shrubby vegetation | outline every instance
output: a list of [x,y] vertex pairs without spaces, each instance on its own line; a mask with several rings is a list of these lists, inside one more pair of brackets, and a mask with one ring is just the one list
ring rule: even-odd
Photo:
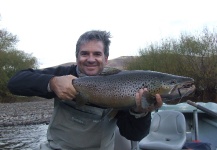
[[[160,42],[152,43],[144,48],[139,50],[139,56],[133,58],[130,62],[126,64],[125,68],[129,70],[134,70],[138,69],[143,70],[150,70],[157,71],[179,75],[188,76],[194,78],[196,82],[197,92],[196,90],[195,99],[197,101],[210,101],[217,102],[217,33],[215,30],[211,31],[206,28],[204,28],[201,33],[193,34],[181,33],[180,38],[166,38],[161,40]],[[22,69],[31,68],[37,68],[38,64],[37,59],[30,54],[24,52],[16,49],[16,45],[18,41],[17,37],[11,33],[4,29],[0,29],[0,102],[10,101],[10,99],[16,98],[12,95],[11,95],[7,88],[7,83],[10,78],[18,71]]]
[[153,43],[144,48],[139,50],[139,57],[134,58],[131,62],[126,64],[126,69],[133,70],[137,69],[146,70],[152,70],[157,71],[179,75],[187,76],[191,77],[195,79],[196,83],[197,90],[195,95],[196,101],[210,101],[217,102],[217,34],[215,30],[211,31],[205,27],[202,32],[194,35],[185,33],[182,33],[178,39],[173,38],[169,38],[163,39],[158,43]]
[[30,54],[28,54],[22,51],[16,49],[16,45],[18,41],[17,36],[16,36],[4,29],[0,29],[0,102],[9,101],[13,98],[17,98],[11,95],[7,88],[7,84],[10,78],[18,71],[22,69],[30,68],[36,68],[38,63],[37,64],[37,59]]

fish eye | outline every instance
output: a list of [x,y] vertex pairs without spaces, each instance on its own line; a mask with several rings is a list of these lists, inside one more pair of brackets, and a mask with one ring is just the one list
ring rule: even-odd
[[177,80],[173,80],[169,83],[174,84],[178,83],[175,81]]

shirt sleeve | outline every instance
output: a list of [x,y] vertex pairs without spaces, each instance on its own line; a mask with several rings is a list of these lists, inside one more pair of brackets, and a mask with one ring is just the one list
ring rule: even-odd
[[120,134],[126,138],[126,139],[134,141],[139,141],[143,138],[149,133],[151,121],[151,113],[149,113],[145,116],[140,118],[134,118],[136,117],[132,115],[128,112],[130,111],[120,111],[117,115],[117,125],[119,128]]
[[48,84],[51,78],[55,76],[59,76],[71,74],[76,76],[75,66],[60,66],[56,67],[52,67],[43,69],[35,69],[37,70],[31,69],[21,70],[10,79],[7,86],[11,93],[16,95],[27,96],[38,96],[46,98],[52,98],[56,96],[54,92],[50,92],[47,90]]

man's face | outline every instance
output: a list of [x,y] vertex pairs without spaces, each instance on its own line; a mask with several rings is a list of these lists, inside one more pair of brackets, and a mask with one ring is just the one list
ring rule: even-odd
[[102,72],[103,69],[107,63],[108,59],[109,58],[104,55],[104,44],[100,41],[93,40],[86,43],[81,46],[79,51],[78,56],[76,61],[77,61],[78,68],[80,72],[90,76],[96,75]]

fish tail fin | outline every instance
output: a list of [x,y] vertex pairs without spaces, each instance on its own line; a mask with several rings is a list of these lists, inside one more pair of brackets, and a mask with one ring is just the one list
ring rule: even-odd
[[148,107],[156,102],[156,99],[150,92],[146,91],[148,92],[144,92],[142,96],[141,103],[142,108],[144,109]]

